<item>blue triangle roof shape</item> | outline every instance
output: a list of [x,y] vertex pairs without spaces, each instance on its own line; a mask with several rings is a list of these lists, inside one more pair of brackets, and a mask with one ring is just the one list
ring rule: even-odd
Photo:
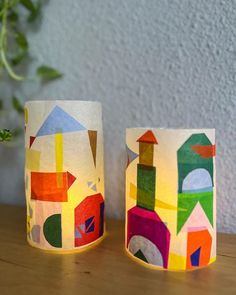
[[41,136],[54,134],[59,133],[63,133],[79,131],[85,130],[87,129],[66,112],[58,106],[55,106],[54,108],[48,116],[38,131],[36,135],[36,137]]
[[130,163],[138,157],[139,155],[134,152],[130,149],[129,148],[126,144],[126,148],[128,157],[129,164]]

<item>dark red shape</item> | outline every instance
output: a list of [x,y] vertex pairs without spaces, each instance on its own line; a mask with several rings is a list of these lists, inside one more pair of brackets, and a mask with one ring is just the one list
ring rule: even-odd
[[[103,233],[103,224],[104,220],[102,207],[103,209],[104,201],[102,195],[99,193],[92,195],[88,196],[76,207],[74,211],[75,217],[75,231],[79,231],[81,237],[75,237],[75,247],[82,246],[90,243],[94,241],[100,237]],[[81,229],[81,225],[85,225],[86,230],[84,233]],[[93,231],[88,230],[93,223]],[[87,224],[86,228],[86,222],[88,223],[90,220],[90,225]]]
[[76,177],[69,172],[67,170],[67,178],[68,190],[72,184],[73,184],[76,179]]
[[36,138],[35,136],[30,136],[30,142],[29,147],[31,147]]

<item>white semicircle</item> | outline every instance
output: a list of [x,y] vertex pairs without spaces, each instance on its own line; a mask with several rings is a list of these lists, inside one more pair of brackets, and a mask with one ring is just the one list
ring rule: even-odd
[[130,240],[128,245],[128,249],[134,256],[140,249],[147,260],[149,262],[148,263],[159,266],[163,266],[163,261],[162,256],[159,250],[156,246],[156,245],[146,238],[142,236],[138,235],[134,235]]

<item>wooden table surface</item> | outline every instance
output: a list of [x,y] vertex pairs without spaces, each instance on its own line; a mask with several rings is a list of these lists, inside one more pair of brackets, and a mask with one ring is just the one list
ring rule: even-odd
[[201,295],[206,294],[236,295],[236,235],[218,234],[218,253],[217,262],[206,268],[190,272],[172,272],[151,270],[140,265],[125,255],[124,248],[124,225],[123,221],[107,220],[108,235],[98,246],[81,253],[63,254],[51,254],[31,247],[26,243],[25,222],[25,209],[13,206],[0,205],[0,295],[23,294],[38,294],[42,295],[67,294],[88,295],[101,294],[127,294],[132,295],[161,294],[165,295],[172,294],[197,294]]

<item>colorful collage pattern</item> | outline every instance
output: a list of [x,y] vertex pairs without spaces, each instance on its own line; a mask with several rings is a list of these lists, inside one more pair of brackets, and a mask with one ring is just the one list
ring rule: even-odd
[[96,102],[74,101],[41,101],[27,102],[25,106],[25,185],[27,209],[27,237],[30,244],[36,247],[49,250],[71,250],[84,247],[102,238],[104,231],[104,183],[103,160],[103,136],[101,112],[101,105]]
[[173,270],[191,270],[208,265],[216,260],[216,235],[215,166],[215,132],[213,129],[195,130],[153,129],[129,128],[126,135],[127,151],[126,186],[126,250],[135,260],[153,268]]

